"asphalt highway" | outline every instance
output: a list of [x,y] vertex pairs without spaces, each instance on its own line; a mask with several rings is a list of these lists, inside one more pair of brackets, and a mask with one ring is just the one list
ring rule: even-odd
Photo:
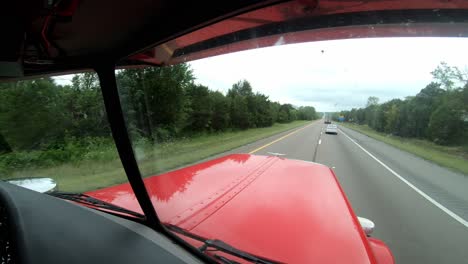
[[317,162],[333,168],[356,214],[373,220],[376,226],[373,236],[382,240],[391,248],[397,263],[468,263],[468,177],[449,170],[356,132],[338,125],[338,135],[329,135],[324,133],[326,126],[321,119],[304,127],[270,137],[228,152],[231,153],[249,153],[259,155],[282,155],[286,158]]

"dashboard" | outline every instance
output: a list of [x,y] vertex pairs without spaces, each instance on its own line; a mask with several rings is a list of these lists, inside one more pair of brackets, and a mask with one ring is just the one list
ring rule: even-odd
[[111,263],[115,264],[136,262],[141,263],[201,263],[201,262],[164,236],[144,225],[85,207],[44,194],[36,192],[4,182],[0,182],[0,258],[3,263],[47,263],[51,264],[60,263]]

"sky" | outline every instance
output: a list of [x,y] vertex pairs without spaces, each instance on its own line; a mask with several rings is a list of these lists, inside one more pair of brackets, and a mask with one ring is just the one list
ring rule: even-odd
[[[402,99],[416,94],[433,80],[431,73],[441,61],[468,71],[468,39],[458,38],[371,38],[369,39],[355,39],[324,41],[276,46],[232,53],[189,62],[196,78],[196,83],[206,85],[212,90],[217,90],[225,93],[237,81],[245,79],[251,83],[253,90],[269,96],[270,100],[282,103],[290,103],[296,106],[314,106],[319,112],[331,112],[366,106],[368,96],[376,96],[383,102],[396,98]],[[71,76],[60,76],[55,78],[59,84],[69,83]]]
[[325,41],[277,46],[233,53],[190,62],[197,83],[205,85],[211,89],[225,92],[237,81],[245,79],[251,83],[253,90],[269,96],[270,100],[282,103],[290,103],[297,106],[313,106],[319,111],[324,112],[346,110],[356,107],[364,107],[369,96],[376,96],[383,102],[396,98],[403,98],[416,94],[433,80],[431,73],[442,60],[452,66],[456,66],[463,70],[468,70],[468,39],[456,38],[374,38],[372,39],[356,39]]

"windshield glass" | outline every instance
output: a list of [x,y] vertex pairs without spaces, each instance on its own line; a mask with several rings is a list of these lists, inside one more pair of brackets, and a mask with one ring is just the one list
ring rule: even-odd
[[39,191],[55,190],[54,191],[82,193],[115,185],[125,183],[127,180],[116,150],[105,111],[99,82],[94,71],[81,74],[47,77],[21,81],[0,83],[0,179],[10,181],[14,184],[30,187]]
[[[0,180],[139,222],[177,242],[185,241],[193,247],[191,251],[224,263],[465,263],[468,259],[468,14],[468,1],[415,0],[411,1],[311,0],[289,1],[229,1],[219,5],[204,6],[196,2],[184,5],[167,1],[144,1],[110,8],[104,23],[91,23],[102,6],[96,1],[50,1],[34,7],[36,11],[14,19],[22,22],[12,28],[9,47],[1,52],[0,71],[0,82]],[[84,70],[94,66],[102,81],[101,85],[95,72],[46,77],[48,73]],[[133,192],[126,176],[131,179],[137,193]]]
[[[276,229],[283,239],[291,238],[305,243],[321,229],[323,223],[304,224],[302,232],[311,236],[295,235],[295,218],[302,216],[311,221],[316,218],[304,214],[315,212],[311,201],[304,203],[308,198],[322,202],[318,206],[327,213],[324,198],[310,195],[322,187],[309,186],[306,191],[295,185],[295,178],[285,171],[277,181],[274,175],[282,169],[269,170],[268,157],[277,157],[283,160],[301,160],[323,164],[332,169],[357,215],[367,217],[375,221],[378,227],[374,235],[389,245],[398,263],[425,262],[450,262],[451,258],[466,259],[464,247],[468,242],[468,234],[464,226],[468,218],[468,197],[466,193],[468,169],[468,86],[467,39],[449,38],[365,38],[304,43],[249,50],[169,66],[119,70],[116,75],[128,127],[141,171],[155,207],[162,221],[210,238],[218,238],[240,249],[281,261],[287,259],[276,251],[263,232],[268,232],[267,219],[282,219]],[[316,168],[303,169],[312,177],[318,173]],[[290,248],[282,243],[284,250],[298,250],[293,242]],[[327,239],[318,235],[321,244]],[[287,198],[295,202],[288,205]],[[290,194],[283,187],[292,189]]]

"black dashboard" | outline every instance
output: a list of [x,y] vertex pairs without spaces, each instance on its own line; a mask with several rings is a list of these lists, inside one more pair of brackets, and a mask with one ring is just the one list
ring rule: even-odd
[[164,236],[144,225],[108,214],[74,204],[48,195],[35,192],[0,181],[0,258],[3,263],[81,263],[111,263],[115,264],[136,262],[141,263],[199,263],[201,262]]

